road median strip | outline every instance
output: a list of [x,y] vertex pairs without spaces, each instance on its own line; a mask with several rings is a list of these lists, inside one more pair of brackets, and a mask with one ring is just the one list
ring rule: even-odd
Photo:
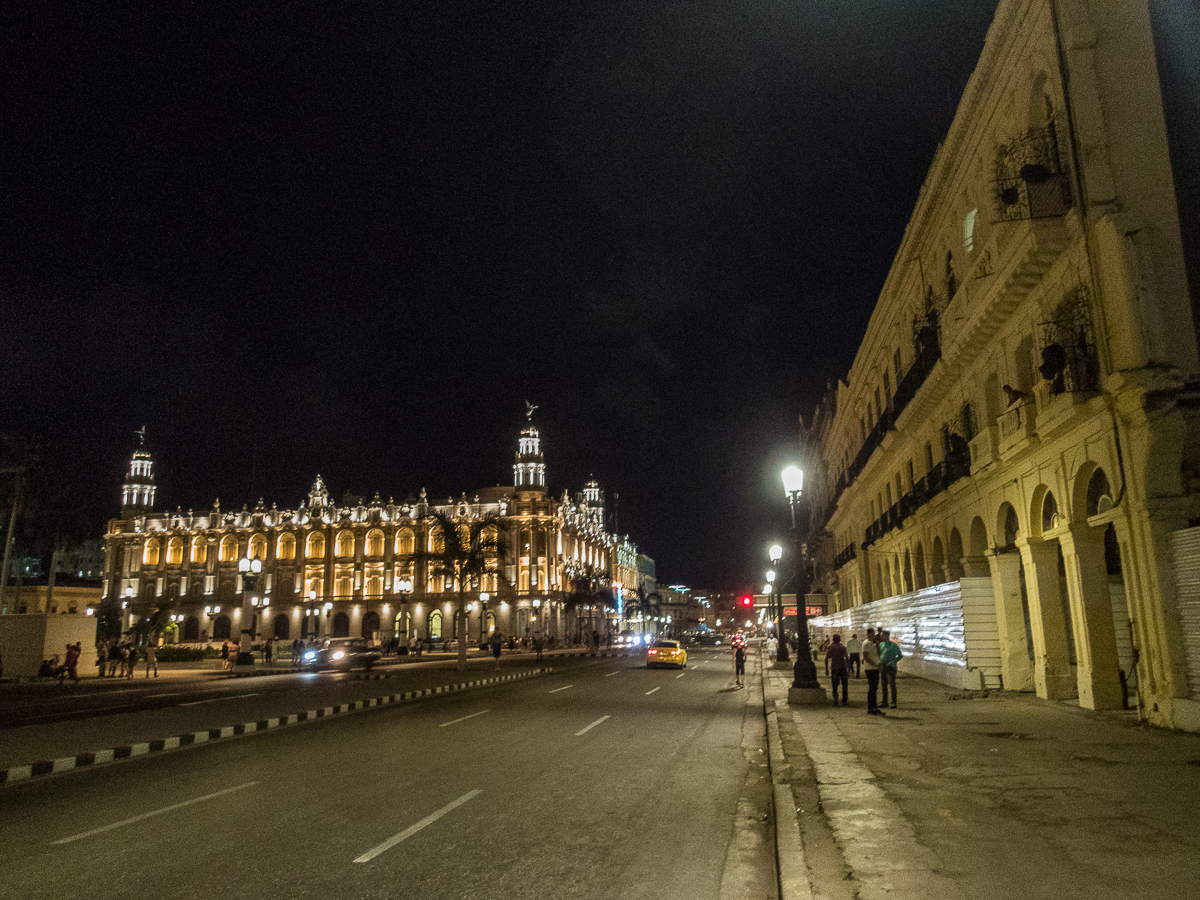
[[73,756],[13,766],[0,771],[0,784],[8,784],[89,767],[100,764],[251,734],[370,708],[415,700],[440,694],[507,682],[553,672],[552,668],[544,667],[519,673],[461,683],[414,690],[261,720],[192,732],[108,749],[82,752]]

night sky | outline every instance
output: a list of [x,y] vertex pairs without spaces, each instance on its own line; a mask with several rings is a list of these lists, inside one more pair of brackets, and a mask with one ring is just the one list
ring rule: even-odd
[[793,0],[390,2],[229,4],[6,3],[0,28],[5,74],[0,209],[0,432],[34,438],[97,527],[118,510],[120,481],[141,424],[157,464],[160,508],[238,508],[259,498],[294,508],[319,472],[335,494],[456,496],[490,484],[508,484],[526,398],[536,403],[551,492],[578,491],[593,474],[619,509],[617,527],[657,561],[660,582],[731,590],[760,584],[768,539],[786,537],[789,517],[777,473],[796,442],[797,420],[850,365],[929,166],[983,45],[995,0]]

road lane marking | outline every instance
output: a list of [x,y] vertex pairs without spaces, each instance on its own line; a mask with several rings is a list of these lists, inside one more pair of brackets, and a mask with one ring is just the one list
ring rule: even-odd
[[646,692],[646,696],[654,693],[661,689],[660,687],[656,687],[656,688]]
[[183,707],[221,701],[219,700],[240,699],[249,697],[258,696],[257,692],[251,693],[226,697],[225,696],[179,704],[179,706]]
[[593,728],[602,723],[611,717],[610,715],[605,715],[590,724],[580,731],[575,734],[575,736],[580,736],[591,730]]
[[253,781],[238,786],[229,788],[207,795],[178,803],[82,833],[54,841],[51,845],[62,845],[93,836],[131,824],[168,812],[213,799],[256,785],[258,781]]
[[567,685],[567,686],[552,690],[547,693],[554,693],[569,689],[574,685]]
[[604,677],[611,677],[614,675],[618,674],[618,671],[614,671],[605,675]]
[[353,863],[365,863],[405,840],[481,793],[481,790],[473,790],[452,802],[374,848],[354,859]]
[[677,679],[680,678],[684,677],[684,674],[687,674],[682,672],[676,676]]
[[439,727],[447,727],[451,725],[459,723],[490,712],[490,710],[485,710],[465,716],[455,720],[441,724]]

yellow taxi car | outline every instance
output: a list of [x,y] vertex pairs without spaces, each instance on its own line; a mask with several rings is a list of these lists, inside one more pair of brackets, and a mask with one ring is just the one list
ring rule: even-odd
[[647,669],[662,666],[673,666],[681,669],[687,666],[687,654],[681,643],[675,640],[657,640],[652,642],[647,652]]

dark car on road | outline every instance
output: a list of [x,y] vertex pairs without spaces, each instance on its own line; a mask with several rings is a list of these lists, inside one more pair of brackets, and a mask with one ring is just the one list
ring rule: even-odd
[[303,652],[301,667],[309,671],[317,671],[325,669],[347,670],[361,668],[368,671],[383,658],[381,653],[369,646],[366,640],[361,638],[334,638],[323,641],[319,647],[309,649]]

